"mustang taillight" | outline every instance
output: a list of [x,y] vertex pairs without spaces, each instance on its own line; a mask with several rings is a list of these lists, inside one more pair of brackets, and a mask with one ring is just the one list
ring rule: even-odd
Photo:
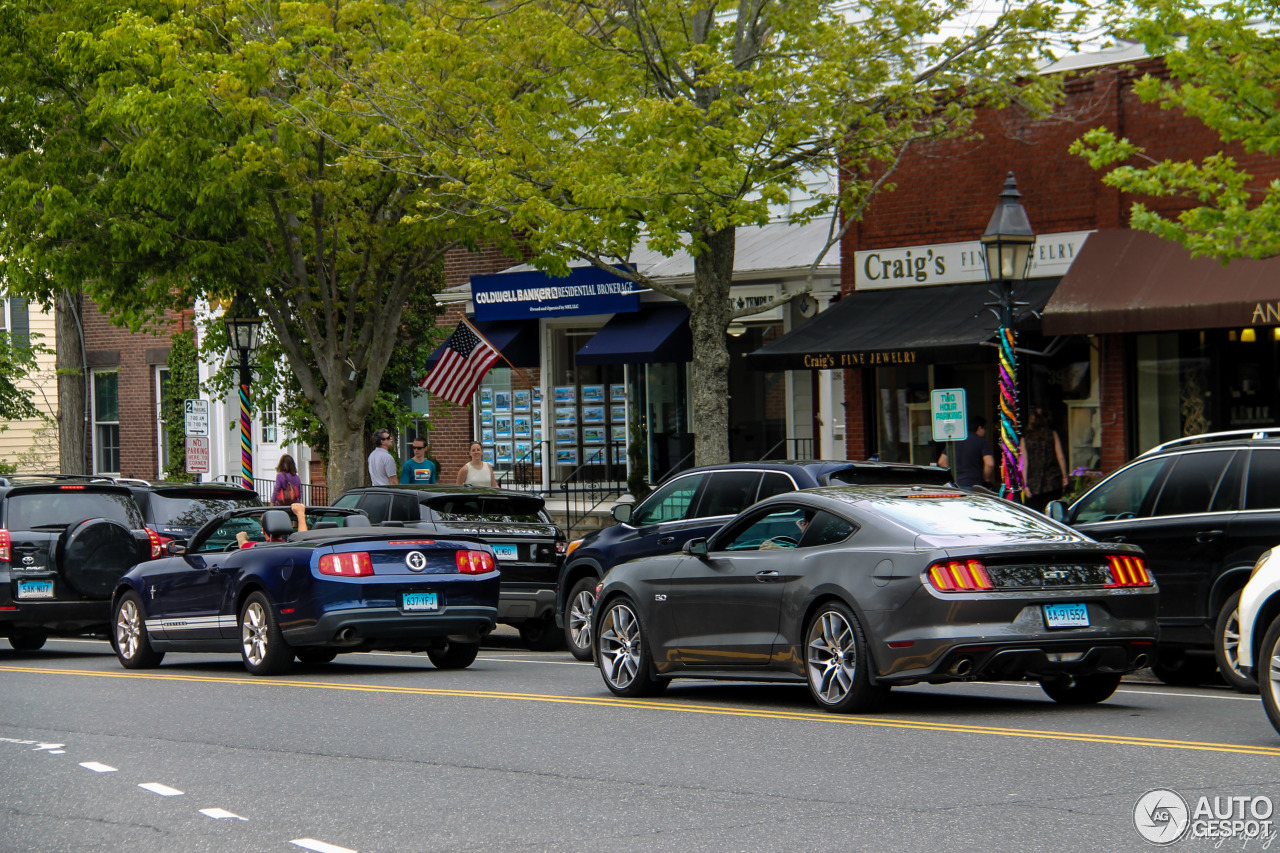
[[7,562],[12,561],[12,544],[10,535],[8,529],[0,528],[0,561]]
[[461,550],[456,552],[456,563],[458,572],[465,574],[475,574],[486,573],[494,570],[495,564],[492,554],[486,551]]
[[1105,585],[1109,587],[1140,587],[1152,585],[1152,580],[1146,569],[1144,560],[1140,557],[1115,555],[1107,557],[1111,572],[1112,582]]
[[172,541],[170,537],[163,536],[150,528],[145,528],[148,538],[150,546],[150,555],[151,559],[157,559],[164,555],[163,547],[165,543]]
[[927,573],[929,581],[936,590],[943,592],[971,591],[990,590],[994,588],[983,562],[973,559],[961,561],[941,561],[930,566]]
[[358,577],[369,576],[374,574],[371,558],[367,552],[348,552],[322,555],[319,562],[319,572],[322,574],[349,577]]

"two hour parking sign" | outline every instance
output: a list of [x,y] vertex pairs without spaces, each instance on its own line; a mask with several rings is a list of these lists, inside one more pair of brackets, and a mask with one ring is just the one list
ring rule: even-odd
[[937,442],[962,441],[967,438],[967,423],[965,391],[961,388],[955,389],[939,389],[931,391],[932,432],[933,440]]

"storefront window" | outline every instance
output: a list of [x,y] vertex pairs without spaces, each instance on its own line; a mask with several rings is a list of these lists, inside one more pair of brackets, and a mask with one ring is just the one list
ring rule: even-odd
[[[1136,336],[1136,395],[1138,450],[1145,450],[1164,442],[1185,436],[1203,434],[1219,429],[1215,416],[1216,401],[1211,394],[1214,386],[1209,352],[1215,335],[1208,332],[1171,332]],[[1229,393],[1239,397],[1239,383]]]
[[643,407],[646,417],[645,425],[648,433],[649,461],[649,482],[658,483],[672,471],[692,467],[693,435],[689,427],[689,414],[686,364],[641,364],[644,399]]
[[930,371],[928,365],[916,365],[876,368],[877,438],[876,450],[880,460],[886,462],[918,462],[926,464],[937,459],[928,459],[932,452],[932,431],[930,417]]
[[548,430],[553,478],[561,481],[585,466],[585,476],[592,479],[623,480],[626,476],[628,390],[624,365],[578,365],[575,359],[576,354],[599,329],[549,328],[547,332],[551,349],[551,361],[549,367],[550,423]]

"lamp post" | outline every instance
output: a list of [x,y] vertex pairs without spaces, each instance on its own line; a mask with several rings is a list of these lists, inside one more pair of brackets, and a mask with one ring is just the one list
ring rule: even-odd
[[233,305],[228,317],[224,319],[231,345],[239,353],[239,386],[241,442],[242,477],[245,488],[254,489],[253,476],[253,454],[250,399],[251,369],[249,361],[250,354],[257,346],[261,321],[258,317],[238,318],[237,306]]
[[1000,408],[999,431],[1001,483],[1000,492],[1002,496],[1019,497],[1023,490],[1023,480],[1019,463],[1020,437],[1018,417],[1018,392],[1016,343],[1014,287],[1017,282],[1026,279],[1036,238],[1020,200],[1014,176],[1011,171],[1007,176],[1000,199],[981,238],[987,278],[999,288],[993,292],[997,299]]

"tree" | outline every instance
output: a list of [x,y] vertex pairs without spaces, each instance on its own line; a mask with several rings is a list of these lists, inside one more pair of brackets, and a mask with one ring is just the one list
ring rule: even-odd
[[[403,173],[386,160],[345,157],[344,148],[366,139],[386,151],[397,151],[397,139],[374,117],[353,109],[344,77],[360,73],[375,44],[383,61],[396,52],[412,24],[420,35],[431,30],[427,14],[412,4],[379,2],[258,4],[236,0],[141,0],[109,4],[18,1],[3,8],[0,30],[12,88],[0,95],[0,118],[12,118],[0,164],[0,266],[17,285],[33,292],[60,282],[78,282],[116,320],[136,330],[176,306],[246,300],[261,313],[290,368],[302,395],[328,434],[328,483],[335,493],[363,482],[365,423],[381,385],[411,291],[434,284],[432,270],[450,247],[484,237],[484,221],[468,215],[466,204],[419,174]],[[445,139],[454,131],[454,117],[439,111],[423,118],[434,134]],[[451,19],[431,18],[447,30]]]
[[[1037,111],[1052,103],[1055,81],[1035,74],[1052,38],[1077,25],[1052,2],[1010,3],[984,27],[961,27],[973,11],[968,0],[885,0],[855,4],[832,0],[711,2],[632,0],[600,4],[576,0],[542,0],[529,4],[482,4],[471,14],[469,68],[478,85],[447,91],[437,84],[436,59],[427,49],[396,56],[397,65],[357,84],[375,110],[441,168],[440,147],[454,154],[443,177],[482,208],[505,216],[526,235],[535,265],[561,276],[573,260],[623,270],[622,275],[688,305],[693,339],[693,414],[697,465],[728,461],[727,327],[734,318],[775,305],[733,311],[729,304],[737,228],[769,222],[771,206],[785,202],[815,174],[844,172],[840,190],[820,191],[816,203],[790,218],[800,223],[839,211],[843,226],[833,226],[828,249],[888,183],[895,164],[912,142],[967,132],[975,107],[1019,101]],[[694,282],[688,291],[670,287],[626,265],[641,240],[669,256],[682,249],[694,256]],[[455,100],[477,107],[470,132],[443,139],[430,135],[430,111]],[[376,159],[396,156],[363,139],[362,151]]]
[[[1122,35],[1140,41],[1152,56],[1163,56],[1169,79],[1149,74],[1134,85],[1142,101],[1181,111],[1218,134],[1225,147],[1233,146],[1275,176],[1280,152],[1280,101],[1280,47],[1270,23],[1280,12],[1280,5],[1272,0],[1233,0],[1203,4],[1181,0],[1141,0],[1119,29]],[[1086,157],[1093,168],[1106,171],[1104,182],[1127,193],[1182,200],[1187,206],[1178,213],[1161,215],[1140,201],[1132,204],[1130,224],[1183,245],[1194,255],[1221,258],[1260,258],[1280,254],[1280,180],[1260,180],[1225,149],[1214,152],[1199,161],[1159,159],[1105,127],[1087,132],[1071,151]],[[1142,165],[1116,165],[1137,159]]]

